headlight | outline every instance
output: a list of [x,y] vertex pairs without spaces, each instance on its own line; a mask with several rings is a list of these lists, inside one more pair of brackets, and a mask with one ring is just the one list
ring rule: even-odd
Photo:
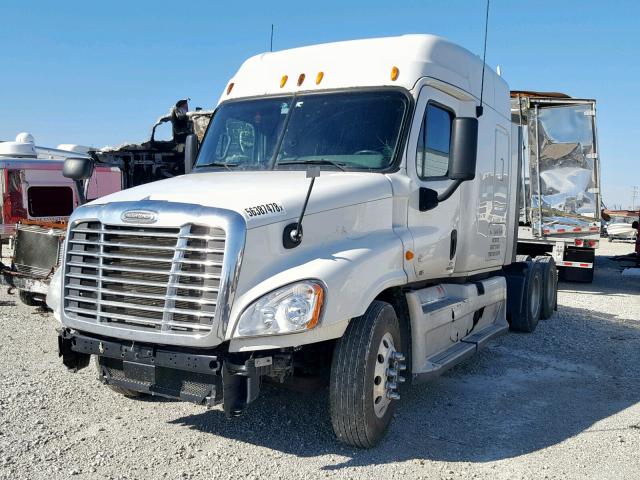
[[300,332],[314,328],[319,322],[324,295],[324,289],[319,283],[312,281],[303,281],[283,287],[265,295],[248,307],[241,316],[235,333],[235,337],[242,337],[264,335],[273,335]]

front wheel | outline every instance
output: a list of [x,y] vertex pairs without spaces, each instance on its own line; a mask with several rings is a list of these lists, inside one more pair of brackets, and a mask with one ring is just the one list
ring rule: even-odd
[[405,368],[403,355],[396,350],[401,344],[399,323],[393,307],[386,302],[374,301],[369,307],[363,316],[353,319],[342,338],[338,340],[333,355],[330,384],[330,411],[333,428],[339,440],[350,445],[362,448],[371,448],[381,440],[389,427],[399,395],[397,392],[398,384],[405,379],[400,375]]

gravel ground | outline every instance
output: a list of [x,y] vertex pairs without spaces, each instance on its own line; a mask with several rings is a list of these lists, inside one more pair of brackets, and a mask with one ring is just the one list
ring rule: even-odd
[[599,251],[597,275],[592,285],[562,283],[557,314],[550,320],[541,322],[535,334],[509,334],[495,341],[479,355],[430,384],[406,388],[395,419],[385,441],[377,448],[365,452],[337,444],[328,419],[326,393],[301,394],[268,387],[243,417],[227,421],[221,411],[163,399],[135,400],[119,396],[97,382],[94,367],[75,374],[66,372],[58,358],[54,318],[21,304],[16,297],[0,292],[0,320],[4,334],[0,338],[0,479],[115,478],[427,478],[431,479],[502,478],[639,478],[640,466],[640,279],[621,280],[619,265],[605,256],[626,253],[634,248],[628,243],[603,244]]

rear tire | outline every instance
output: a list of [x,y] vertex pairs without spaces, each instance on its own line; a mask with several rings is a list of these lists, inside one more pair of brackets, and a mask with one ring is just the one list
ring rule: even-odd
[[359,448],[370,448],[376,445],[384,436],[392,419],[397,401],[379,393],[381,384],[386,390],[387,373],[380,375],[380,370],[386,369],[392,350],[401,345],[399,322],[392,306],[386,302],[374,301],[369,307],[363,316],[352,319],[343,337],[337,341],[332,360],[330,386],[330,414],[333,428],[339,441]]
[[540,264],[542,268],[543,287],[542,292],[540,319],[549,319],[557,308],[557,296],[558,274],[554,259],[549,256],[540,256],[535,258],[535,262]]
[[530,261],[527,264],[527,270],[525,276],[523,303],[521,311],[522,315],[511,317],[511,329],[513,330],[530,333],[534,331],[540,318],[543,286],[542,268],[541,263]]

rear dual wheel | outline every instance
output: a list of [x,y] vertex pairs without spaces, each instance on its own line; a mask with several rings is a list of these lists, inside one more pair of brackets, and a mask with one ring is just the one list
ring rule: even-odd
[[540,256],[535,258],[535,262],[541,265],[542,271],[543,286],[542,291],[540,317],[542,319],[549,319],[557,308],[557,295],[558,273],[553,257],[549,256]]
[[529,260],[520,263],[526,264],[526,270],[524,270],[524,281],[522,303],[519,314],[512,316],[510,324],[512,330],[524,332],[533,332],[537,326],[540,318],[542,305],[542,298],[544,285],[543,276],[543,270],[540,263]]

